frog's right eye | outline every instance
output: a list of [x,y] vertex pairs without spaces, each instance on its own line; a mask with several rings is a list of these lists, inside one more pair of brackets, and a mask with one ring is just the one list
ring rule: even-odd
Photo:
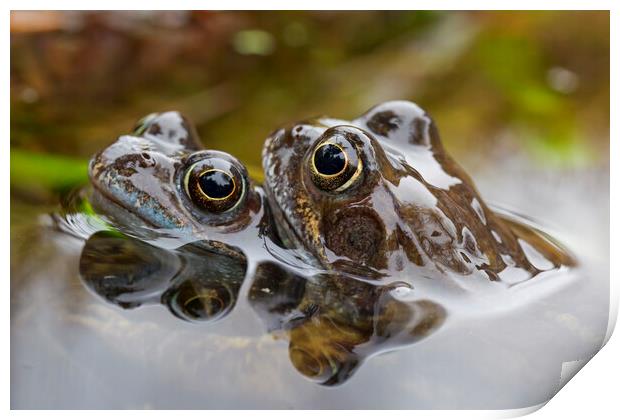
[[245,182],[244,177],[240,170],[235,163],[223,157],[208,157],[193,164],[186,173],[184,180],[184,188],[187,195],[195,205],[208,212],[213,213],[222,213],[233,209],[241,202],[244,195],[245,187]]
[[358,151],[352,140],[353,133],[348,131],[346,127],[335,127],[325,133],[312,150],[310,155],[308,164],[311,178],[314,184],[319,188],[325,191],[334,192],[341,192],[348,188],[358,178],[362,171],[362,161],[358,155]]

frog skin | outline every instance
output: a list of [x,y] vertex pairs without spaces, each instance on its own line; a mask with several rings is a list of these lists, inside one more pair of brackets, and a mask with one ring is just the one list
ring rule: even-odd
[[375,279],[388,277],[413,268],[424,270],[426,274],[454,273],[461,275],[479,274],[492,281],[507,281],[504,274],[514,267],[531,279],[540,272],[574,264],[572,257],[562,248],[536,229],[522,224],[489,208],[480,196],[472,180],[443,148],[436,126],[430,116],[413,102],[391,101],[376,106],[352,121],[318,118],[294,124],[276,131],[267,139],[263,150],[264,186],[281,236],[288,246],[309,250],[322,267]]
[[[219,151],[204,150],[192,125],[178,111],[147,115],[142,119],[131,134],[121,136],[111,145],[95,155],[90,162],[89,175],[94,192],[92,199],[95,208],[121,228],[122,233],[108,234],[100,231],[90,237],[83,248],[80,263],[81,277],[88,288],[109,302],[125,308],[132,308],[146,304],[163,303],[178,317],[191,321],[214,320],[225,316],[234,306],[249,264],[243,248],[262,249],[266,240],[270,239],[268,217],[261,188],[253,185],[244,166],[233,156]],[[179,245],[166,249],[144,242],[161,236],[179,241]]]
[[[89,164],[89,176],[95,192],[93,198],[99,210],[124,226],[147,226],[156,230],[174,232],[179,235],[185,233],[193,239],[211,240],[215,236],[226,238],[228,242],[245,230],[255,230],[264,216],[263,195],[261,189],[254,186],[249,179],[246,168],[234,157],[226,153],[213,150],[204,150],[192,125],[179,112],[166,112],[147,116],[142,119],[131,134],[121,136],[112,144],[94,156]],[[203,191],[203,187],[214,189],[211,197]],[[254,231],[247,236],[256,236]]]

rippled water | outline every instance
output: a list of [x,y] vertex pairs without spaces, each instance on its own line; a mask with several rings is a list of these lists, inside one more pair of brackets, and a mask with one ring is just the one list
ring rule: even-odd
[[[111,221],[92,212],[84,195],[68,196],[62,212],[50,217],[46,208],[34,212],[12,241],[11,352],[11,406],[15,408],[519,408],[539,404],[549,399],[570,376],[561,378],[563,362],[578,360],[587,361],[600,347],[607,331],[609,291],[608,171],[547,172],[520,161],[510,161],[474,175],[484,198],[531,217],[575,252],[580,264],[578,269],[556,273],[552,277],[499,293],[485,293],[484,288],[474,289],[467,299],[447,296],[442,302],[449,310],[443,326],[420,342],[369,358],[346,383],[336,387],[319,386],[301,375],[290,362],[287,340],[269,333],[248,300],[250,282],[242,282],[237,303],[227,316],[211,323],[189,323],[172,316],[169,305],[145,304],[137,309],[125,310],[102,299],[85,286],[77,271],[85,241],[96,231],[109,228]],[[249,271],[260,258],[276,258],[304,270],[302,259],[292,253],[278,252],[275,257],[261,249],[248,255]],[[150,241],[162,248],[176,249],[175,238],[164,235]],[[396,291],[397,299],[407,300],[407,290]]]

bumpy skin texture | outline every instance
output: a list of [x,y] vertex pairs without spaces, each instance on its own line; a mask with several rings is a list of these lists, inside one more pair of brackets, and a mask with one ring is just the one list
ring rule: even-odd
[[[502,273],[508,266],[526,270],[532,276],[546,269],[574,264],[569,255],[539,232],[494,212],[483,201],[469,176],[444,150],[436,127],[430,116],[414,103],[403,101],[381,103],[353,121],[320,118],[298,123],[276,131],[266,141],[263,152],[263,164],[266,176],[265,189],[282,237],[292,246],[308,249],[324,267],[377,278],[394,274],[412,265],[463,274],[484,273],[491,281],[502,280]],[[325,191],[313,182],[310,161],[317,145],[341,135],[354,145],[362,170],[352,183],[340,191]],[[546,262],[536,267],[527,253],[533,254]]]

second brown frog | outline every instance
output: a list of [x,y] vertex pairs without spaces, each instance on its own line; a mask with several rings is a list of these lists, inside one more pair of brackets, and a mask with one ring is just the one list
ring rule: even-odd
[[572,257],[554,241],[538,230],[491,209],[480,196],[471,178],[447,153],[441,143],[437,128],[429,115],[414,103],[403,101],[381,103],[353,121],[317,118],[290,125],[274,132],[267,140],[263,152],[266,195],[277,220],[276,227],[289,246],[309,250],[322,267],[374,279],[398,277],[414,286],[415,278],[441,278],[472,275],[509,286],[536,278],[537,274],[575,264]]

